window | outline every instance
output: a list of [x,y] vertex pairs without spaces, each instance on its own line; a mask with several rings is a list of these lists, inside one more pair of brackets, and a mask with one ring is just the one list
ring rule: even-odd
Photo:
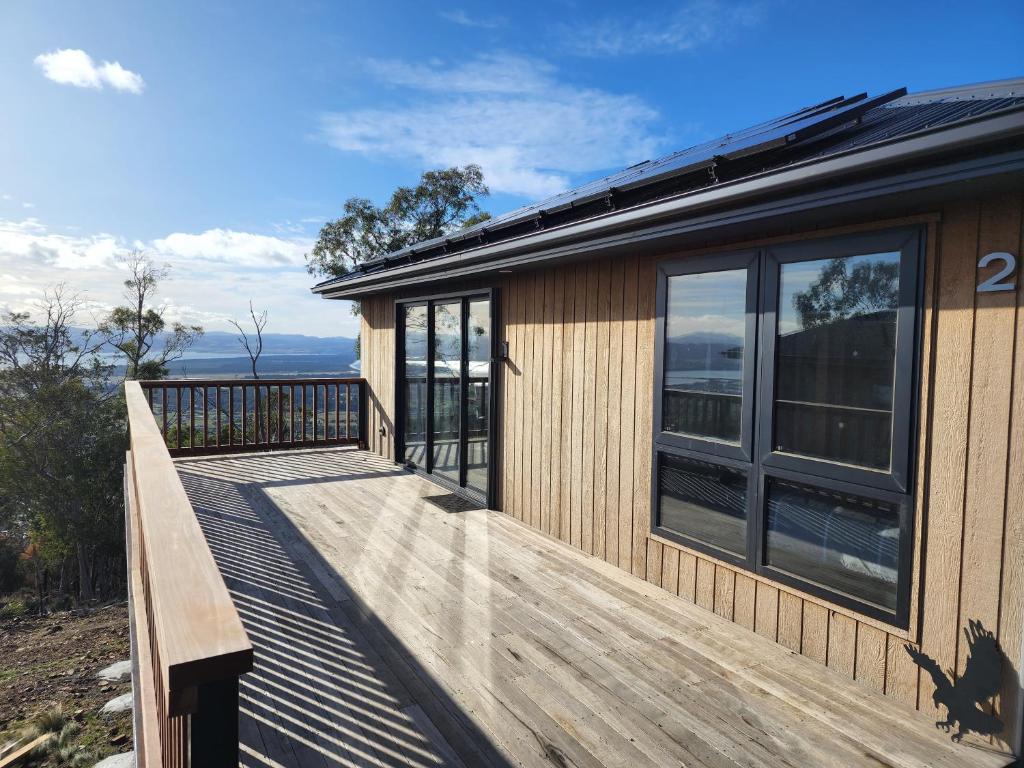
[[910,479],[914,417],[913,398],[920,234],[916,229],[790,244],[757,251],[689,259],[663,264],[659,272],[656,388],[654,532],[719,558],[903,627],[908,617],[912,509]]

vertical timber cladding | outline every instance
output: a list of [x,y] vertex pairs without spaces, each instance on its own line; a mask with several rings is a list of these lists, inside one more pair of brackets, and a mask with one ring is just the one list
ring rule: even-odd
[[368,449],[386,458],[394,459],[395,345],[395,304],[391,296],[374,296],[361,300],[360,372],[366,383],[367,396],[366,439]]
[[[978,270],[978,259],[990,252],[1024,253],[1024,196],[1018,193],[947,204],[934,212],[928,234],[921,348],[913,608],[909,633],[650,536],[656,260],[637,256],[598,260],[501,276],[501,340],[509,342],[509,358],[499,377],[498,498],[503,512],[882,692],[937,718],[932,677],[913,663],[903,646],[909,641],[946,670],[964,671],[969,649],[965,628],[974,620],[993,632],[1013,665],[1019,665],[1024,621],[1024,513],[1024,290],[977,294],[976,285],[999,267]],[[393,459],[395,334],[394,299],[379,295],[362,300],[362,373],[368,388],[367,438],[370,450]],[[1019,722],[1016,669],[1009,669],[994,713],[1013,729]],[[1010,729],[993,741],[1001,748],[1014,741]]]
[[[969,650],[965,628],[974,620],[995,633],[1012,665],[1019,665],[1024,587],[1024,397],[1024,290],[977,294],[975,285],[995,269],[977,270],[978,259],[989,252],[1024,252],[1021,193],[946,204],[930,224],[925,267],[915,533],[914,606],[908,633],[650,536],[655,260],[642,256],[606,259],[505,276],[501,283],[503,340],[508,341],[510,359],[501,372],[499,495],[503,512],[918,709],[937,718],[931,676],[914,664],[904,647],[909,640],[944,669],[963,673]],[[1015,670],[1007,670],[994,713],[1010,727],[994,743],[1007,747],[1019,722]]]

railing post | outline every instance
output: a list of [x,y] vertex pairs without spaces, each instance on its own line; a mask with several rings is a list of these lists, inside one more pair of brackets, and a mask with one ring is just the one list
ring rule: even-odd
[[198,686],[198,710],[191,716],[190,729],[190,768],[225,768],[239,766],[239,693],[238,678],[234,677]]
[[358,422],[358,437],[360,447],[364,449],[368,448],[367,427],[367,391],[365,381],[360,381],[357,386],[358,388],[358,401],[359,405]]

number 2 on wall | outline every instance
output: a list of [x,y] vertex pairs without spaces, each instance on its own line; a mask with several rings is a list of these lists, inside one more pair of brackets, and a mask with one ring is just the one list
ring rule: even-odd
[[1012,276],[1016,268],[1016,257],[1008,252],[993,252],[982,257],[978,263],[978,268],[982,269],[987,267],[995,261],[1000,259],[1003,263],[1003,268],[977,285],[977,292],[989,292],[1010,291],[1016,289],[1016,282],[1007,279]]

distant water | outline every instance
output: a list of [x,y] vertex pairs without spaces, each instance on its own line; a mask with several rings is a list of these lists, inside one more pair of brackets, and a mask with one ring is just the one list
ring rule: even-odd
[[[347,356],[324,354],[276,354],[260,356],[256,369],[260,377],[289,378],[318,377],[358,377],[358,362]],[[168,378],[251,378],[251,360],[247,357],[229,357],[208,353],[190,353],[189,357],[168,363]],[[123,364],[117,367],[117,375],[123,374]]]

